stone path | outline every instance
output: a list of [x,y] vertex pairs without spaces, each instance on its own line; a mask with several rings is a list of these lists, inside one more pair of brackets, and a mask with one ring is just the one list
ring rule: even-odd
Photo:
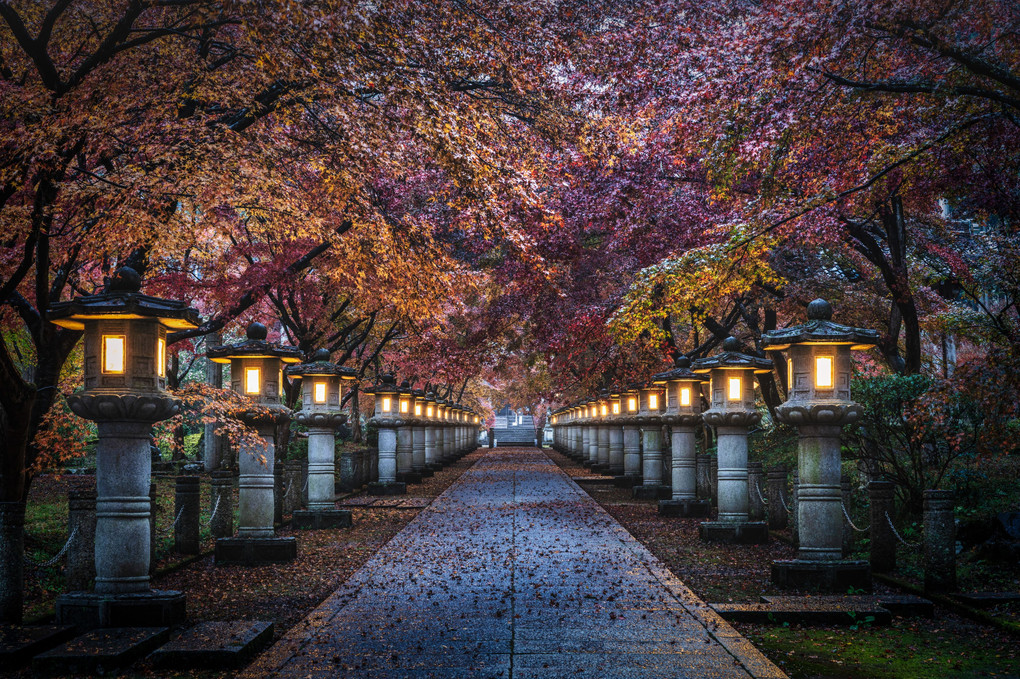
[[671,678],[682,677],[782,677],[786,676],[688,589],[539,450],[497,449],[483,457],[306,619],[249,667],[246,676],[414,678],[422,677],[523,679],[527,677]]

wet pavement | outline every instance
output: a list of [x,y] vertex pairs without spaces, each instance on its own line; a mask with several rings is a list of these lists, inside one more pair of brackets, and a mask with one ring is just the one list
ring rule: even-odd
[[786,676],[687,588],[538,449],[497,449],[484,456],[310,615],[247,669],[247,676],[418,678],[640,677],[781,677]]

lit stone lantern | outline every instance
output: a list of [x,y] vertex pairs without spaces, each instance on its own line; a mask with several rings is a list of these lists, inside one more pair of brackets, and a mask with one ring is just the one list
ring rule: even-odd
[[209,349],[206,356],[214,362],[230,364],[232,390],[249,398],[259,408],[238,413],[238,417],[248,425],[257,429],[261,442],[256,448],[240,451],[238,456],[239,478],[239,513],[238,536],[234,538],[218,538],[215,548],[215,563],[220,564],[250,564],[284,562],[296,558],[296,540],[292,537],[276,537],[274,527],[274,472],[276,453],[275,433],[277,425],[290,419],[291,411],[282,403],[283,365],[301,362],[303,352],[293,347],[286,347],[267,341],[268,331],[260,322],[248,325],[245,341]]
[[642,449],[641,460],[642,484],[634,487],[632,496],[637,499],[666,499],[669,495],[669,487],[663,483],[662,439],[662,418],[665,408],[665,391],[658,385],[649,382],[638,389],[639,408],[637,420],[642,434]]
[[749,521],[748,490],[748,429],[760,422],[761,416],[755,406],[755,373],[769,373],[773,367],[770,360],[742,353],[737,339],[730,337],[723,342],[722,352],[714,356],[693,361],[694,373],[710,375],[710,409],[703,414],[704,423],[716,428],[718,447],[718,513],[716,521],[701,523],[699,531],[704,541],[749,544],[768,542],[767,522]]
[[436,437],[437,406],[435,393],[429,391],[424,396],[422,403],[424,430],[425,458],[425,468],[432,472],[442,469],[442,464],[437,455]]
[[94,592],[70,592],[57,597],[56,614],[58,623],[108,627],[129,623],[136,611],[155,625],[171,625],[185,620],[185,601],[182,592],[150,590],[150,443],[153,424],[179,413],[179,402],[165,393],[167,332],[199,326],[198,312],[183,302],[140,294],[141,278],[132,268],[123,267],[115,273],[107,292],[53,304],[46,315],[48,321],[62,327],[84,332],[84,391],[66,397],[74,414],[97,423],[95,569]]
[[711,500],[697,500],[696,489],[696,428],[702,424],[702,409],[701,386],[704,380],[690,369],[690,360],[684,355],[678,359],[676,368],[653,376],[653,382],[663,387],[666,394],[666,408],[663,420],[671,426],[672,457],[671,462],[671,499],[659,501],[659,513],[665,516],[705,518],[711,514]]
[[293,511],[292,524],[297,528],[325,529],[351,526],[351,514],[350,510],[338,510],[335,505],[335,430],[346,422],[347,416],[340,410],[345,382],[352,383],[358,378],[355,370],[332,363],[328,349],[320,349],[313,354],[308,362],[290,366],[287,371],[292,378],[302,380],[302,409],[295,414],[295,421],[308,428],[308,509]]
[[400,391],[397,404],[398,409],[397,428],[397,480],[406,483],[412,484],[421,482],[421,475],[413,470],[413,404],[414,400],[413,391],[409,382],[405,380],[400,385]]
[[406,493],[406,484],[397,480],[397,428],[400,421],[399,406],[400,388],[396,385],[394,377],[389,374],[382,374],[376,385],[364,391],[374,395],[374,413],[370,423],[378,427],[378,479],[368,485],[367,493],[371,495],[398,495]]
[[425,410],[426,406],[426,396],[424,390],[413,390],[411,404],[412,454],[412,471],[422,478],[433,476],[433,470],[427,465],[425,448],[426,428]]
[[614,485],[618,487],[632,487],[640,484],[642,479],[641,450],[641,430],[639,424],[640,385],[634,383],[620,393],[621,415],[619,420],[622,430],[623,456],[623,475],[614,477]]
[[603,391],[595,402],[596,414],[596,457],[591,469],[598,474],[608,473],[609,468],[609,433],[610,429],[609,422],[609,395],[608,391]]
[[588,437],[588,447],[586,453],[586,466],[592,467],[598,464],[598,444],[599,438],[598,415],[598,400],[594,398],[587,400],[586,404],[588,411],[587,415]]
[[788,350],[789,399],[776,409],[777,419],[798,428],[798,487],[797,520],[799,543],[797,559],[772,563],[772,581],[778,587],[844,592],[849,586],[871,589],[869,562],[844,560],[842,550],[841,466],[840,435],[842,426],[856,422],[862,409],[850,399],[851,351],[873,348],[879,340],[879,332],[833,323],[831,305],[820,298],[808,304],[806,324],[763,333],[763,347],[770,351]]
[[608,430],[608,451],[609,459],[607,473],[615,477],[623,475],[624,471],[624,454],[622,420],[623,405],[621,392],[615,388],[608,393],[606,426]]

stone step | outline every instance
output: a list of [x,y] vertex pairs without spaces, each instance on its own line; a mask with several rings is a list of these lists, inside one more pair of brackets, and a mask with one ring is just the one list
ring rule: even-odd
[[196,625],[156,650],[151,657],[156,666],[174,669],[236,669],[248,663],[272,642],[274,625],[268,621],[210,621]]
[[971,593],[961,593],[951,594],[950,596],[960,602],[975,608],[987,608],[1006,603],[1020,601],[1020,593],[1014,592],[973,592]]
[[169,627],[136,627],[132,628],[102,628],[93,630],[75,638],[53,649],[37,655],[32,662],[32,672],[37,675],[70,674],[103,674],[126,667],[147,655],[169,639]]
[[786,604],[801,602],[808,600],[817,602],[840,603],[848,607],[863,606],[878,606],[889,610],[893,615],[901,617],[934,617],[934,606],[930,600],[914,595],[880,594],[869,595],[821,595],[808,597],[787,595],[764,595],[760,598],[763,603]]
[[815,597],[805,597],[798,600],[784,603],[753,603],[749,604],[717,603],[708,605],[728,622],[744,622],[762,624],[844,625],[850,626],[856,624],[889,625],[893,616],[889,610],[873,603],[858,602],[858,605],[849,605],[832,602],[815,601]]
[[76,635],[76,627],[68,625],[21,626],[11,626],[5,625],[0,627],[0,667],[13,668],[28,662],[32,657],[67,641]]

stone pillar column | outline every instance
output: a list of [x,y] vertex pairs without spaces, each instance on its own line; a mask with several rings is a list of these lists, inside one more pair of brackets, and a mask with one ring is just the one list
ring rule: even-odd
[[380,427],[378,431],[378,484],[395,484],[397,480],[397,432],[395,428],[389,427]]
[[624,474],[624,458],[623,429],[618,425],[611,425],[608,427],[609,443],[609,463],[608,474],[615,476]]
[[276,462],[275,457],[275,423],[259,423],[257,427],[262,443],[239,451],[239,517],[238,538],[270,538],[274,536]]
[[794,546],[799,545],[799,527],[798,523],[799,511],[799,472],[796,468],[792,473],[792,487],[790,506],[790,512],[789,519],[791,536]]
[[[284,481],[285,487],[283,501],[283,513],[292,515],[301,508],[304,491],[303,485],[302,464],[301,460],[288,460],[283,463],[284,471]],[[333,474],[331,470],[329,475],[327,493],[332,497]],[[332,461],[332,450],[330,450],[330,461]]]
[[607,473],[609,469],[610,437],[610,427],[605,424],[600,424],[597,428],[597,434],[598,438],[597,445],[597,457],[596,470],[600,473]]
[[831,425],[803,425],[799,428],[798,453],[799,483],[797,497],[797,522],[799,539],[798,558],[805,560],[837,560],[842,558],[842,539],[843,519],[841,507],[840,427]]
[[871,571],[877,573],[887,573],[895,570],[896,564],[896,540],[888,523],[895,514],[894,509],[895,486],[892,482],[878,481],[871,481],[868,485],[870,512],[869,543]]
[[221,538],[230,537],[233,533],[233,475],[230,471],[222,470],[211,471],[210,517],[210,525],[211,533],[214,538]]
[[767,473],[768,525],[770,529],[779,530],[784,528],[788,525],[789,519],[786,507],[785,497],[787,482],[787,470],[785,465],[780,464],[769,468]]
[[624,464],[624,476],[640,480],[642,471],[641,462],[641,432],[639,428],[636,424],[627,424],[623,428]]
[[421,480],[420,474],[415,473],[413,469],[413,427],[405,423],[397,427],[397,476],[398,480],[410,483],[419,483]]
[[424,427],[424,445],[425,467],[434,470],[440,466],[436,458],[436,428],[431,425]]
[[748,472],[748,511],[749,519],[753,521],[761,521],[765,519],[766,513],[764,498],[765,498],[765,492],[763,486],[763,466],[761,462],[748,462],[747,470]]
[[657,417],[640,425],[642,440],[641,466],[642,480],[641,485],[634,486],[632,496],[637,499],[648,499],[653,500],[664,499],[668,498],[669,488],[663,483],[662,444],[661,426]]
[[709,474],[711,493],[711,499],[714,506],[718,506],[719,494],[719,487],[718,483],[719,477],[718,473],[719,467],[719,463],[718,454],[709,457]]
[[156,523],[158,506],[157,503],[157,487],[155,481],[150,481],[149,486],[149,502],[150,510],[148,519],[149,527],[149,566],[148,571],[150,576],[155,573],[157,544],[157,536]]
[[[330,425],[325,427],[312,427],[308,431],[308,511],[331,510],[335,509],[335,427]],[[302,412],[296,415],[301,418]],[[296,488],[294,492],[301,493]]]
[[672,428],[671,436],[672,442],[671,475],[672,499],[692,501],[697,499],[696,457],[696,436],[694,427],[676,423]]
[[952,592],[956,590],[955,530],[953,491],[941,490],[923,490],[924,565],[924,592],[929,593]]
[[67,553],[66,575],[66,591],[85,591],[95,576],[95,552],[96,506],[97,493],[93,488],[86,490],[72,490],[68,492],[69,514],[69,534],[75,534]]
[[274,524],[280,524],[283,520],[283,509],[284,495],[286,491],[284,474],[283,461],[279,460],[274,464],[273,475],[273,518]]
[[24,527],[25,505],[19,502],[0,502],[0,622],[20,624],[23,619],[24,591]]
[[748,522],[747,427],[743,426],[736,427],[720,426],[717,428],[718,446],[718,521],[723,522]]
[[696,455],[696,491],[698,499],[708,500],[711,505],[713,495],[711,477],[711,458],[708,454]]
[[412,429],[412,470],[424,476],[432,476],[432,470],[427,466],[425,445],[426,429],[425,425],[415,425]]
[[200,550],[199,529],[200,507],[200,477],[193,475],[177,476],[175,486],[175,496],[174,515],[176,522],[174,529],[174,548],[177,553],[184,554],[198,554]]

